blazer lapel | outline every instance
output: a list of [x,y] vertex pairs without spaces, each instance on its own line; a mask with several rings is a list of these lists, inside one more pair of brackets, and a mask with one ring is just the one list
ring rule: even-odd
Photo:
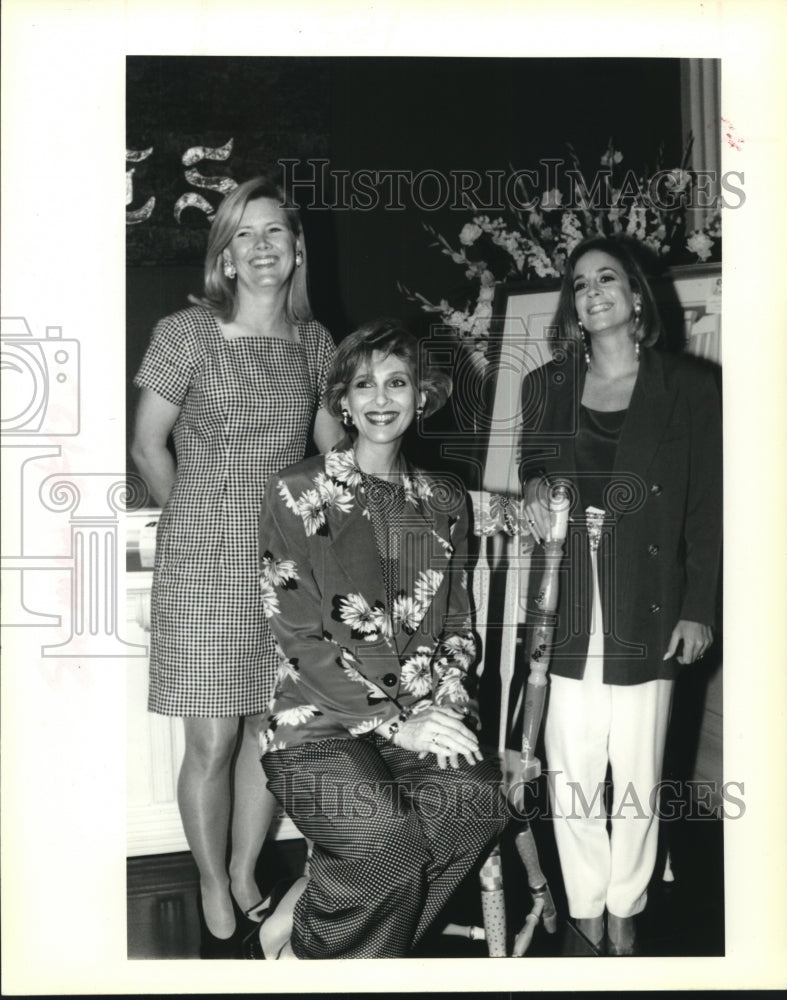
[[644,481],[670,415],[672,404],[672,398],[665,381],[663,364],[660,355],[655,350],[643,350],[637,379],[617,447],[614,471],[635,476]]
[[330,538],[331,555],[352,582],[353,592],[361,594],[372,607],[378,601],[384,606],[386,602],[385,589],[377,546],[371,521],[367,515],[365,504],[356,487],[354,503],[349,513],[332,513],[327,516],[327,521]]

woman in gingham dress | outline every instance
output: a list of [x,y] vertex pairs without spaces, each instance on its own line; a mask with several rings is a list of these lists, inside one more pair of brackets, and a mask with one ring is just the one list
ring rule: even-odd
[[422,939],[453,892],[499,834],[505,821],[497,756],[483,756],[474,729],[475,712],[468,691],[468,674],[475,658],[465,566],[468,522],[467,497],[456,483],[412,470],[400,452],[403,436],[417,414],[438,409],[450,390],[450,378],[417,366],[417,341],[393,321],[378,321],[358,330],[341,343],[327,383],[326,404],[353,426],[354,441],[288,468],[272,478],[266,491],[260,527],[261,582],[265,610],[280,646],[278,680],[261,734],[262,761],[270,787],[313,848],[308,879],[275,893],[269,913],[249,940],[249,957],[376,958],[404,956]]
[[[319,406],[334,348],[327,330],[311,318],[307,289],[305,246],[297,210],[286,203],[280,187],[260,177],[239,185],[220,205],[210,232],[206,257],[204,297],[159,323],[134,383],[141,388],[132,455],[152,494],[163,509],[158,531],[152,602],[149,710],[184,717],[185,755],[178,782],[178,800],[186,837],[200,872],[204,956],[228,956],[261,902],[253,871],[275,806],[259,767],[257,741],[260,714],[270,699],[276,664],[274,646],[262,608],[257,569],[257,523],[266,480],[275,471],[303,457],[311,425],[316,446],[325,451],[339,436],[338,423]],[[241,725],[242,733],[233,775],[231,765]],[[228,867],[225,855],[231,826],[231,855]],[[177,458],[166,447],[171,431]]]

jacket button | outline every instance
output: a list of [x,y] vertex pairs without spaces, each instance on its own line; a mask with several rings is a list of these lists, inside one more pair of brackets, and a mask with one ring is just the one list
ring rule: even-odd
[[395,674],[390,673],[383,676],[383,682],[386,686],[390,687],[394,686],[397,682],[397,678]]
[[654,557],[659,554],[660,549],[658,545],[654,544],[650,544],[648,547],[648,552],[650,556]]
[[661,485],[655,482],[650,488],[650,493],[655,496],[659,496],[664,491]]
[[660,605],[654,603],[654,604],[651,605],[649,610],[653,614],[658,613],[661,609]]

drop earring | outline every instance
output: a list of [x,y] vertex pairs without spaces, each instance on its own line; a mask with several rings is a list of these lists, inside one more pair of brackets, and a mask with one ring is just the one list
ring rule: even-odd
[[303,263],[303,257],[302,250],[298,249],[295,254],[295,263],[296,267],[300,267]]
[[418,406],[415,412],[418,419],[422,419],[424,412],[424,407],[422,406]]
[[577,321],[578,328],[583,342],[586,365],[587,370],[590,371],[591,367],[591,357],[589,340],[581,322]]
[[637,339],[637,341],[635,341],[635,354],[637,362],[639,362],[640,358],[640,343]]
[[352,417],[348,409],[342,409],[342,420],[343,424],[347,427],[353,426],[353,422]]
[[223,256],[223,274],[229,279],[234,279],[237,273],[235,266],[231,259],[227,256]]

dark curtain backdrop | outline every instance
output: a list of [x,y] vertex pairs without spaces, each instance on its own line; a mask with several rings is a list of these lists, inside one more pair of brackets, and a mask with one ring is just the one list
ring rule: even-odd
[[[244,180],[284,159],[329,158],[331,171],[387,170],[434,171],[536,169],[543,158],[567,158],[566,142],[573,144],[587,175],[595,174],[610,138],[636,174],[681,162],[680,67],[675,59],[274,58],[164,57],[129,57],[127,64],[127,149],[154,151],[133,166],[133,198],[126,210],[137,210],[155,196],[155,207],[147,220],[127,227],[127,364],[129,433],[136,395],[130,384],[157,318],[186,304],[186,293],[199,291],[208,224],[205,213],[186,207],[177,222],[172,211],[180,195],[198,189],[186,179],[181,155],[192,146],[220,147],[233,138],[232,155],[224,162],[205,160],[194,165],[201,175]],[[447,206],[426,212],[406,200],[404,212],[380,207],[365,211],[303,209],[314,310],[338,340],[362,322],[379,315],[401,316],[419,336],[427,332],[431,318],[399,293],[397,281],[435,301],[463,292],[462,270],[433,248],[422,224],[431,224],[454,244],[470,213]],[[452,419],[450,409],[433,419],[433,431]],[[429,443],[421,446],[424,461],[438,461]],[[198,191],[215,207],[221,198],[212,190]]]

